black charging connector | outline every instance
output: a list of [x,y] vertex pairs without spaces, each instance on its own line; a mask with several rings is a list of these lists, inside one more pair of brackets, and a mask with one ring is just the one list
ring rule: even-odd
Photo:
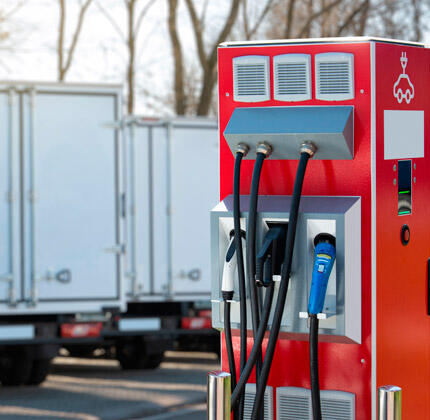
[[281,269],[284,256],[288,223],[274,222],[267,222],[269,229],[265,236],[263,244],[257,256],[255,280],[257,286],[262,287],[260,286],[268,287],[271,283],[274,275],[281,275]]

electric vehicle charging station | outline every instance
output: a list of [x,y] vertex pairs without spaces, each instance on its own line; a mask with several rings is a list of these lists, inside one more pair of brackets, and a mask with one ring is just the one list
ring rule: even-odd
[[[234,419],[286,419],[365,420],[390,417],[390,410],[378,408],[378,388],[388,384],[402,388],[402,413],[408,420],[430,418],[430,349],[429,262],[430,252],[428,191],[430,179],[426,138],[429,128],[424,116],[430,106],[430,51],[421,44],[373,38],[337,38],[331,39],[224,43],[219,49],[220,202],[211,213],[212,245],[212,308],[213,326],[226,332],[222,338],[222,369],[232,374],[232,409]],[[222,290],[228,249],[234,234],[238,269],[228,295]],[[285,254],[280,265],[275,252]],[[275,229],[284,229],[284,236],[276,236]],[[243,237],[247,246],[239,247]],[[224,322],[227,313],[232,323]],[[256,281],[268,287],[256,287]]]

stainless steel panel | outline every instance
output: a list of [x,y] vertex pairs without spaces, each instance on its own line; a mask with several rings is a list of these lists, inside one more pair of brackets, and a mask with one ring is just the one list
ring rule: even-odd
[[[330,278],[324,309],[327,319],[320,320],[321,341],[334,340],[349,343],[361,343],[361,236],[360,232],[361,220],[360,197],[302,197],[297,228],[294,256],[286,303],[281,326],[281,331],[291,334],[292,338],[308,340],[308,331],[307,319],[300,318],[299,313],[306,312],[313,266],[313,250],[312,241],[317,229],[336,234],[337,246],[335,268]],[[220,288],[224,257],[228,244],[229,227],[232,223],[232,211],[233,207],[232,196],[228,197],[213,209],[211,218],[212,246],[212,319],[214,328],[223,329],[223,305]],[[257,244],[261,244],[267,229],[267,221],[288,221],[291,196],[261,196],[259,200],[257,227]],[[233,328],[240,328],[239,304],[232,304],[231,320]],[[247,217],[247,210],[249,206],[249,196],[241,196],[241,209],[243,217]],[[274,298],[276,302],[280,283],[275,283],[275,291]],[[251,329],[251,316],[249,312],[247,329]],[[236,286],[234,300],[238,300],[239,296]],[[270,326],[275,305],[272,305],[272,312],[269,322]]]

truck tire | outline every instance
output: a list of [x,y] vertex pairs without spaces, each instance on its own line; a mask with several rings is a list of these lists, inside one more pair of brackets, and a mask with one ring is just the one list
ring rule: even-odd
[[117,346],[117,357],[123,370],[127,370],[150,369],[154,369],[158,367],[164,358],[164,352],[152,354],[147,354],[144,343],[135,343],[132,342],[128,343],[122,343]]
[[39,385],[44,382],[49,372],[51,363],[51,359],[34,359],[32,365],[31,372],[29,378],[26,382],[27,385]]
[[158,368],[161,363],[164,359],[164,353],[159,353],[155,354],[149,355],[145,364],[145,369],[153,369]]
[[3,386],[17,386],[22,385],[27,383],[30,377],[32,369],[32,361],[26,352],[18,352],[15,354],[11,354],[4,356],[0,358],[0,381]]

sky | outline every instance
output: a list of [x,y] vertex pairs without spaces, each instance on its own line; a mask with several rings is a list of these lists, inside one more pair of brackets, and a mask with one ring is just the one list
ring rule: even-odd
[[[0,0],[0,10],[9,10],[22,1],[24,4],[13,16],[6,28],[12,35],[9,45],[0,44],[0,79],[7,80],[53,81],[57,80],[57,66],[56,45],[58,36],[59,9],[57,0]],[[136,114],[160,116],[168,114],[172,111],[165,104],[165,99],[172,90],[172,80],[173,74],[171,52],[166,20],[167,12],[167,0],[156,0],[143,22],[138,42],[137,53],[136,80],[137,89]],[[124,83],[127,59],[127,50],[122,38],[102,13],[95,2],[88,11],[72,66],[66,78],[69,82]],[[187,62],[197,67],[195,59],[195,44],[187,10],[184,6],[184,1],[179,1],[178,24]],[[218,32],[222,20],[228,10],[229,0],[208,1],[207,17],[209,17],[207,31],[208,41],[212,41]],[[115,20],[119,26],[125,28],[127,20],[123,0],[92,0],[101,4]],[[83,0],[67,0],[66,46],[69,45],[78,14],[78,5]],[[140,0],[140,7],[144,6],[148,0]],[[197,5],[201,6],[205,0],[196,0]],[[430,34],[426,33],[426,42],[430,42]]]
[[[56,81],[57,77],[57,65],[56,46],[58,34],[59,9],[57,0],[29,0],[13,15],[11,48],[1,50],[0,71],[0,80]],[[69,82],[124,83],[127,60],[127,51],[123,39],[94,3],[88,11],[72,66],[66,78]],[[150,89],[157,97],[166,95],[171,89],[171,52],[166,23],[166,0],[156,0],[142,24],[137,51],[137,66],[136,76],[138,92],[137,113],[146,114],[166,113],[166,108],[158,102],[146,97],[141,92]],[[126,21],[125,9],[121,0],[98,0],[121,27],[125,27]],[[67,0],[67,22],[66,45],[70,44],[71,35],[76,24],[79,0]],[[182,36],[193,42],[191,33],[182,26]],[[2,2],[17,3],[17,0],[0,0],[0,6]],[[147,0],[141,0],[143,6]],[[186,10],[180,10],[183,15]],[[188,16],[182,16],[182,20]]]

